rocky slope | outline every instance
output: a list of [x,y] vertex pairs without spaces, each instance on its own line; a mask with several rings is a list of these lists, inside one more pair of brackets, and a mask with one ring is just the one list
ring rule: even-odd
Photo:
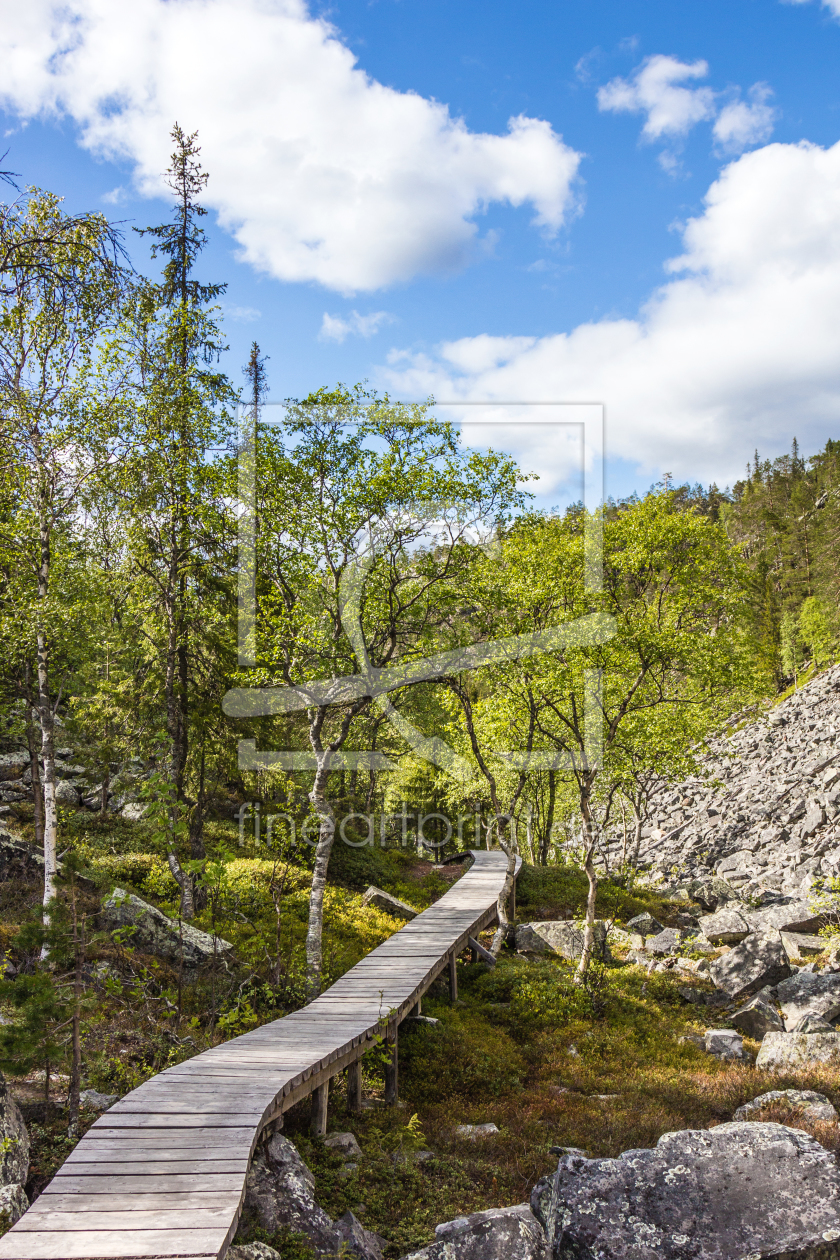
[[[703,765],[703,777],[693,777],[656,797],[649,825],[643,829],[639,863],[655,878],[670,882],[721,876],[745,899],[759,898],[763,891],[803,897],[810,893],[814,880],[840,875],[840,664],[825,672],[759,719],[714,741]],[[621,845],[613,844],[607,855],[616,860]]]

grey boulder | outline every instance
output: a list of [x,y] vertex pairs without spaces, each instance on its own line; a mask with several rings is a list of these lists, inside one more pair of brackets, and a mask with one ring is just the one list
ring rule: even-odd
[[815,973],[802,970],[795,973],[777,985],[777,993],[787,1029],[791,1029],[804,1015],[810,1013],[829,1021],[840,1015],[840,974],[823,972]]
[[763,1039],[756,1061],[756,1068],[771,1071],[785,1071],[798,1070],[820,1063],[840,1064],[840,1032],[828,1033],[769,1032]]
[[30,763],[30,755],[28,751],[21,750],[11,753],[0,755],[0,781],[9,781],[21,778]]
[[427,1247],[409,1254],[402,1260],[550,1260],[550,1254],[543,1229],[533,1215],[529,1203],[512,1207],[492,1209],[456,1219],[436,1226],[436,1240]]
[[221,954],[232,949],[232,944],[220,938],[215,938],[185,922],[179,924],[145,901],[116,887],[103,904],[102,915],[107,926],[112,929],[128,928],[127,942],[142,951],[162,957],[175,964],[179,963],[182,951],[185,966],[198,966]]
[[325,1147],[336,1151],[348,1159],[357,1159],[362,1157],[362,1151],[354,1135],[349,1132],[342,1132],[329,1135],[324,1142]]
[[699,926],[705,938],[714,945],[727,945],[738,944],[750,934],[751,928],[742,915],[735,910],[726,908],[715,913],[699,918]]
[[646,951],[655,955],[664,956],[676,954],[682,942],[683,934],[679,929],[671,928],[666,928],[657,934],[647,939],[645,943]]
[[778,1091],[769,1091],[740,1106],[734,1113],[733,1120],[738,1121],[747,1120],[771,1104],[781,1105],[801,1114],[802,1118],[811,1121],[836,1121],[837,1113],[827,1097],[815,1091],[790,1089]]
[[73,806],[79,806],[81,799],[79,792],[73,787],[69,780],[63,779],[59,779],[55,786],[55,798],[58,803]]
[[627,922],[626,927],[626,931],[644,936],[655,935],[663,930],[663,925],[656,920],[649,912],[643,912]]
[[807,957],[821,954],[828,948],[828,942],[819,935],[781,931],[780,935],[782,944],[789,959],[793,962],[800,962]]
[[313,1175],[292,1143],[279,1133],[273,1135],[265,1146],[256,1153],[246,1177],[245,1209],[267,1233],[273,1234],[283,1230],[304,1235],[317,1257],[332,1257],[343,1254],[358,1257],[362,1260],[381,1260],[381,1247],[376,1236],[366,1231],[349,1211],[336,1224],[315,1201],[315,1184]]
[[93,1089],[86,1089],[80,1093],[80,1105],[84,1108],[100,1111],[104,1111],[110,1108],[114,1103],[118,1101],[119,1095],[115,1094],[107,1094],[101,1093]]
[[30,1204],[22,1185],[18,1184],[9,1184],[0,1186],[0,1230],[4,1230],[15,1224],[29,1208]]
[[280,1253],[273,1248],[263,1242],[254,1240],[248,1243],[238,1244],[230,1247],[226,1253],[226,1260],[281,1260]]
[[[580,957],[583,949],[584,930],[580,923],[572,920],[540,921],[521,924],[516,927],[515,941],[517,951],[522,954],[557,954],[571,961]],[[597,919],[594,926],[595,955],[603,960],[607,955],[607,924]]]
[[3,881],[14,878],[30,878],[34,876],[43,876],[44,859],[42,852],[27,842],[14,837],[10,832],[0,828],[0,877]]
[[531,1208],[546,1230],[553,1260],[735,1260],[744,1257],[761,1260],[784,1256],[786,1260],[816,1260],[840,1255],[840,1174],[834,1156],[806,1133],[779,1124],[729,1122],[706,1131],[689,1130],[663,1135],[654,1149],[626,1151],[617,1159],[588,1160],[569,1155],[560,1160],[556,1174],[539,1182],[532,1195]]
[[771,990],[767,986],[736,1011],[732,1017],[732,1024],[742,1034],[760,1042],[766,1033],[773,1031],[784,1031],[784,1023],[771,1001]]
[[740,1033],[732,1029],[707,1029],[704,1036],[704,1048],[706,1052],[723,1060],[741,1060],[747,1057],[744,1051],[742,1037]]
[[790,967],[778,936],[774,938],[753,934],[710,964],[710,974],[715,985],[733,999],[744,999],[766,986],[773,986],[790,975]]
[[808,1012],[792,1025],[790,1032],[805,1033],[830,1033],[836,1031],[835,1027],[820,1016],[810,1012]]
[[791,898],[778,898],[770,904],[759,909],[743,911],[743,915],[750,925],[752,931],[763,933],[786,931],[797,933],[814,933],[822,924],[824,916],[813,911],[806,900]]
[[29,1168],[30,1140],[20,1109],[9,1095],[5,1080],[0,1075],[0,1186],[22,1185],[26,1182]]
[[369,905],[394,917],[406,920],[412,920],[419,912],[414,908],[381,889],[374,886],[369,886],[363,896],[362,901],[364,905]]

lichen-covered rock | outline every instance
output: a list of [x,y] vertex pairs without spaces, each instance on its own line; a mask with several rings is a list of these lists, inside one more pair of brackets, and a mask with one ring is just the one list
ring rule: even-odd
[[750,934],[751,928],[742,915],[733,909],[724,908],[712,914],[703,916],[699,919],[699,926],[705,938],[713,944],[718,945],[727,945],[738,944]]
[[109,928],[129,928],[128,943],[142,951],[162,957],[173,963],[179,963],[182,948],[185,966],[198,966],[221,954],[232,949],[232,945],[221,938],[214,937],[185,922],[179,924],[145,901],[116,887],[103,904],[102,915]]
[[840,1015],[840,973],[815,973],[802,970],[795,973],[777,985],[776,991],[787,1029],[792,1030],[795,1024],[806,1014],[815,1014],[829,1021]]
[[226,1253],[226,1260],[281,1260],[280,1253],[265,1243],[256,1240],[248,1243],[238,1244],[230,1247]]
[[706,1131],[690,1130],[662,1135],[655,1149],[626,1151],[617,1159],[589,1160],[570,1155],[561,1159],[556,1174],[537,1183],[530,1204],[546,1230],[553,1260],[740,1260],[762,1260],[784,1256],[786,1260],[827,1260],[840,1255],[840,1173],[833,1155],[806,1133],[779,1124],[730,1122]]
[[790,975],[790,967],[779,938],[765,937],[754,933],[710,964],[710,972],[715,985],[733,999],[744,999],[766,986],[774,986]]
[[630,919],[626,925],[626,931],[643,936],[655,935],[663,930],[663,925],[656,920],[649,912],[644,912]]
[[419,912],[414,908],[381,889],[374,886],[369,886],[363,896],[362,901],[364,905],[370,905],[379,910],[396,918],[410,920],[416,917]]
[[822,954],[828,947],[827,940],[815,934],[797,933],[782,931],[780,935],[783,947],[790,961],[795,962],[800,962],[811,956]]
[[435,1241],[427,1247],[411,1253],[402,1260],[549,1260],[550,1254],[543,1229],[532,1213],[528,1203],[512,1207],[487,1210],[437,1225]]
[[340,1132],[329,1135],[325,1140],[324,1144],[327,1148],[332,1149],[343,1155],[348,1159],[357,1159],[362,1157],[362,1151],[354,1134],[350,1132]]
[[706,1029],[704,1037],[704,1048],[706,1052],[723,1060],[742,1060],[746,1058],[741,1034],[733,1029]]
[[81,799],[79,792],[74,788],[69,780],[65,779],[59,779],[55,786],[55,798],[58,803],[71,806],[79,806]]
[[44,858],[42,852],[29,843],[19,839],[3,828],[0,828],[0,879],[43,877]]
[[767,1033],[773,1031],[784,1031],[784,1022],[771,1002],[770,987],[766,987],[735,1012],[731,1021],[734,1027],[743,1034],[760,1042]]
[[656,956],[667,956],[676,954],[682,942],[683,934],[678,928],[664,928],[661,932],[647,939],[645,943],[646,951]]
[[778,898],[766,906],[753,910],[745,910],[743,914],[753,931],[761,933],[769,933],[785,931],[796,933],[811,933],[816,931],[824,922],[824,915],[814,911],[806,900],[794,898]]
[[819,1063],[831,1063],[840,1064],[840,1032],[822,1033],[769,1032],[763,1039],[756,1061],[756,1068],[771,1071],[785,1071],[801,1069]]
[[382,1254],[379,1240],[362,1226],[349,1211],[335,1223],[315,1201],[315,1183],[313,1175],[292,1143],[279,1133],[272,1136],[268,1143],[255,1154],[246,1178],[245,1210],[255,1217],[260,1227],[270,1234],[283,1230],[303,1234],[318,1257],[352,1256],[364,1260],[381,1260]]
[[18,1184],[7,1184],[0,1187],[0,1230],[4,1230],[15,1224],[29,1208],[30,1204],[22,1185]]
[[29,1167],[30,1143],[28,1132],[19,1108],[9,1094],[5,1080],[0,1076],[0,1187],[16,1184],[23,1185],[27,1179]]
[[739,1107],[734,1113],[733,1120],[738,1121],[749,1119],[766,1107],[774,1104],[783,1106],[798,1113],[800,1117],[807,1120],[824,1122],[837,1120],[837,1112],[826,1096],[815,1091],[790,1089],[771,1091],[760,1095]]
[[0,755],[0,781],[12,781],[20,778],[30,763],[30,753],[25,750],[20,750],[11,753]]
[[[580,958],[583,949],[584,929],[580,923],[572,920],[540,921],[517,925],[515,939],[517,952],[524,954],[557,954],[569,960]],[[597,919],[594,926],[594,950],[596,957],[603,959],[607,957],[607,924]]]

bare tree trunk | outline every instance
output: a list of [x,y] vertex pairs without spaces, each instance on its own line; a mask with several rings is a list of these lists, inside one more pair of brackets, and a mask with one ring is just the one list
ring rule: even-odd
[[32,719],[32,713],[34,698],[32,694],[30,665],[27,660],[25,679],[26,722],[25,727],[28,749],[30,756],[30,768],[33,797],[33,814],[34,836],[36,846],[44,848],[44,804],[40,762],[39,758],[40,752],[39,743]]
[[[57,812],[55,788],[54,713],[49,691],[49,647],[44,623],[40,621],[37,632],[38,705],[41,729],[41,751],[43,762],[43,786],[44,808],[43,831],[44,857],[44,889],[43,902],[46,907],[55,895],[55,878],[57,870]],[[49,594],[50,568],[50,535],[46,512],[42,509],[39,525],[40,543],[40,563],[38,573],[38,596],[40,608],[43,609]]]
[[321,987],[323,920],[323,907],[328,868],[335,831],[334,815],[326,795],[326,789],[329,773],[330,751],[317,753],[319,762],[312,791],[309,798],[320,820],[319,835],[316,851],[310,896],[308,926],[306,941],[307,985],[307,994],[310,1001],[319,995]]
[[549,779],[549,797],[546,814],[545,827],[541,840],[539,854],[540,865],[547,866],[550,849],[556,802],[556,770],[552,769],[548,771]]
[[184,921],[191,922],[195,914],[195,883],[193,875],[183,870],[175,853],[170,849],[167,855],[168,864],[171,872],[180,888],[180,904],[179,915]]
[[78,1137],[80,1101],[81,1069],[81,1049],[80,1030],[82,983],[83,943],[80,937],[77,912],[75,878],[71,883],[72,914],[73,918],[74,969],[74,1003],[72,1019],[72,1056],[70,1082],[68,1096],[68,1137],[73,1138]]
[[594,777],[587,774],[581,787],[580,804],[584,830],[585,844],[583,867],[588,879],[588,891],[582,953],[577,972],[577,978],[580,982],[588,971],[594,949],[594,930],[598,881],[594,865],[594,855],[597,838],[597,833],[591,810],[591,790]]

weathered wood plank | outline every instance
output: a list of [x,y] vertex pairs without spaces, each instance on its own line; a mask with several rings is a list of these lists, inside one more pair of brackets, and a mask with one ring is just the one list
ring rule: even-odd
[[191,1257],[214,1260],[227,1240],[227,1231],[221,1228],[196,1230],[96,1231],[82,1231],[56,1236],[52,1231],[31,1233],[16,1228],[0,1239],[0,1260],[52,1260],[58,1256],[63,1260],[140,1260],[144,1257]]
[[128,1192],[177,1193],[182,1191],[227,1192],[241,1191],[244,1179],[239,1173],[224,1173],[179,1174],[175,1172],[150,1176],[136,1175],[117,1175],[110,1178],[80,1173],[74,1166],[74,1171],[64,1174],[60,1171],[42,1194],[48,1194],[54,1186],[57,1193],[95,1194],[120,1191]]

